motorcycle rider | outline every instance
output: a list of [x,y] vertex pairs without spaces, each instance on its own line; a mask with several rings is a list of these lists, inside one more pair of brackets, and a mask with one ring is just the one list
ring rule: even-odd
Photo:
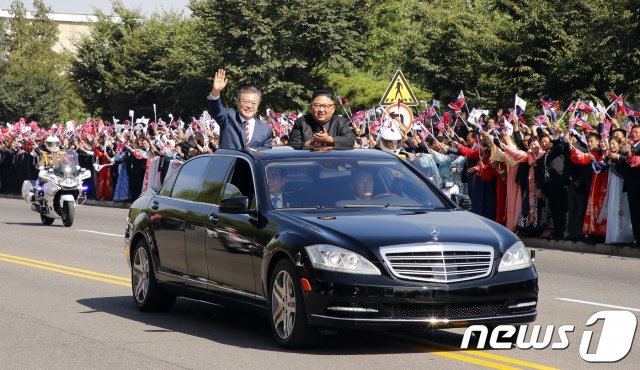
[[[38,168],[45,168],[50,166],[53,164],[52,161],[53,156],[59,151],[60,147],[60,141],[58,137],[51,135],[45,139],[44,144],[45,144],[43,149],[36,148],[35,150],[38,155]],[[42,186],[47,180],[40,178],[38,180],[39,185]]]

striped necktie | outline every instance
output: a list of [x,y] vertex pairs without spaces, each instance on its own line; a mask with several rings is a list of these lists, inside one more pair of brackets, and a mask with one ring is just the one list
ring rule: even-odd
[[244,121],[243,124],[245,131],[246,136],[245,145],[248,146],[250,140],[249,137],[249,123],[248,121]]

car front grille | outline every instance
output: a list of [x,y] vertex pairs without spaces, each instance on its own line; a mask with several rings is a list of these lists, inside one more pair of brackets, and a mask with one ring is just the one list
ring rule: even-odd
[[491,302],[487,303],[463,304],[384,304],[384,314],[393,319],[415,319],[422,318],[445,319],[464,319],[484,317],[491,317],[497,315],[503,306],[503,302]]
[[481,278],[490,275],[493,262],[494,250],[491,246],[478,245],[456,244],[427,243],[419,245],[387,246],[380,249],[383,258],[393,275],[400,279],[445,283],[469,280]]

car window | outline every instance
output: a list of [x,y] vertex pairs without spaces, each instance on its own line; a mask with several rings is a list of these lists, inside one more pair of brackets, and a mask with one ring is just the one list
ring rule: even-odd
[[342,157],[326,157],[312,160],[304,159],[282,159],[266,161],[266,173],[276,172],[285,179],[276,178],[278,183],[270,184],[268,175],[265,180],[267,189],[276,187],[281,191],[283,199],[290,205],[282,208],[334,208],[367,207],[404,207],[434,209],[451,206],[433,189],[431,184],[417,175],[398,159],[377,159]]
[[187,200],[195,200],[197,194],[201,186],[205,170],[208,163],[208,157],[198,157],[185,163],[181,168],[172,190],[172,197]]
[[218,204],[220,200],[220,196],[225,179],[234,158],[229,156],[214,156],[216,155],[210,157],[210,162],[205,171],[202,187],[197,195],[196,200],[198,202],[213,204]]
[[246,160],[239,158],[237,158],[233,166],[232,173],[227,184],[225,186],[223,197],[224,198],[236,196],[248,196],[253,202],[255,193],[252,174],[250,166]]
[[170,197],[173,186],[176,180],[177,176],[179,172],[179,168],[178,170],[175,170],[167,177],[158,194],[161,196]]

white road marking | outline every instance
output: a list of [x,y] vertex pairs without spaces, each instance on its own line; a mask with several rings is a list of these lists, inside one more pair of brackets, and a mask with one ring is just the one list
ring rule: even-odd
[[76,231],[83,232],[92,233],[109,236],[120,237],[124,237],[124,236],[120,234],[116,234],[101,232],[89,230],[78,230]]
[[594,302],[564,298],[555,298],[558,300],[584,304],[598,306],[617,309],[639,312],[640,312],[640,309],[627,307],[612,305]]

